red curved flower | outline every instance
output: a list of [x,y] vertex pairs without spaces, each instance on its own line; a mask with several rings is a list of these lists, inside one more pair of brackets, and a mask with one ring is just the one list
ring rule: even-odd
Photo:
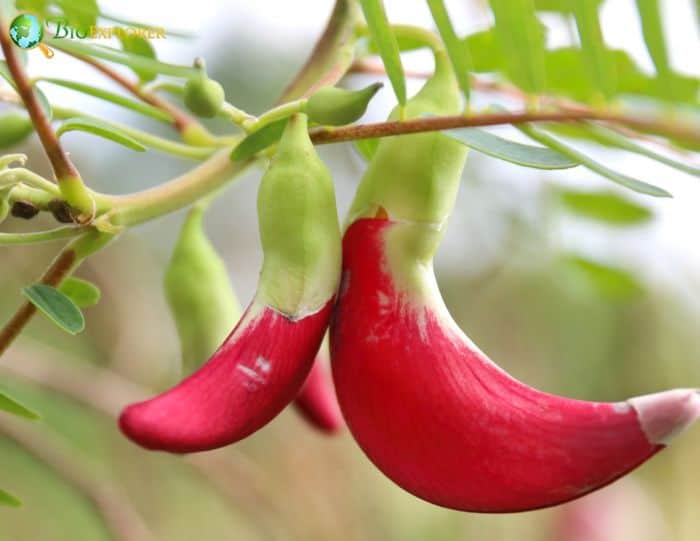
[[513,512],[545,507],[574,499],[617,479],[662,449],[670,438],[700,415],[700,397],[695,390],[674,390],[615,403],[598,403],[573,400],[539,392],[513,379],[484,355],[458,328],[443,305],[432,271],[432,259],[415,258],[416,239],[440,237],[439,226],[375,219],[360,219],[350,226],[343,241],[343,272],[338,301],[331,325],[331,357],[336,390],[346,422],[365,453],[387,476],[415,495],[439,505],[462,510],[486,512]]
[[323,358],[319,354],[299,394],[294,402],[295,410],[313,426],[326,433],[334,433],[340,430],[344,425],[342,416],[332,384],[330,375],[323,364]]
[[203,367],[169,391],[152,399],[127,407],[120,416],[119,423],[122,431],[130,438],[145,448],[182,453],[212,449],[235,442],[251,434],[266,424],[294,399],[308,374],[326,329],[333,303],[331,299],[320,311],[295,321],[272,309],[254,302],[248,309],[237,326],[219,349]]

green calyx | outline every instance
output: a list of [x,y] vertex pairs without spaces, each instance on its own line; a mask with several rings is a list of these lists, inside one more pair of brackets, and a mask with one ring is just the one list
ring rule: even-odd
[[181,346],[183,375],[189,375],[201,366],[214,352],[234,326],[240,316],[240,307],[231,285],[225,264],[207,237],[203,227],[204,205],[200,203],[191,209],[184,222],[164,276],[164,291],[175,322]]
[[[359,186],[348,216],[348,225],[360,217],[374,217],[381,206],[392,220],[441,224],[447,219],[454,205],[467,152],[466,146],[437,132],[431,132],[383,138]],[[424,115],[442,115],[459,114],[462,104],[458,84],[448,58],[444,51],[438,50],[435,54],[435,73],[415,96],[406,103],[405,118],[415,118]],[[390,119],[399,119],[398,106],[391,114]]]
[[259,229],[264,256],[257,297],[264,303],[291,318],[297,318],[314,312],[323,307],[335,293],[339,279],[341,259],[341,240],[333,185],[330,173],[318,156],[308,136],[306,115],[297,114],[290,117],[271,163],[261,181],[258,194]]
[[370,101],[383,85],[382,83],[375,83],[359,90],[349,90],[333,87],[325,87],[315,92],[308,100],[305,111],[311,121],[326,125],[341,125],[348,124],[357,120],[364,114]]
[[199,68],[199,74],[189,79],[184,87],[184,103],[189,110],[198,116],[208,118],[216,116],[220,111],[225,101],[225,92],[222,86],[217,82],[208,77],[203,60],[199,59],[195,62],[195,67]]

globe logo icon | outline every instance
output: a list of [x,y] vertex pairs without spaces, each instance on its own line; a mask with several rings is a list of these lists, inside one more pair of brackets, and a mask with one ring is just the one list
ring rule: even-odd
[[43,38],[44,30],[42,24],[36,16],[31,14],[25,13],[17,16],[11,23],[9,32],[12,40],[16,45],[23,49],[30,49],[39,45]]

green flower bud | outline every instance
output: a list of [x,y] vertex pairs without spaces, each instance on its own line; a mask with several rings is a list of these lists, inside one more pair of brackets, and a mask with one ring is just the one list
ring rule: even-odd
[[33,125],[30,119],[23,115],[16,113],[9,113],[0,117],[0,149],[5,149],[13,146],[21,142],[29,136],[33,131]]
[[375,83],[365,88],[357,91],[330,87],[324,87],[313,94],[307,101],[306,112],[311,121],[327,125],[344,125],[358,120],[365,112],[370,101],[381,87],[383,83]]
[[176,324],[181,346],[183,371],[184,375],[192,373],[206,361],[222,342],[240,317],[240,309],[224,263],[208,239],[203,228],[204,205],[197,205],[192,208],[183,225],[164,277],[164,286],[166,297]]
[[299,317],[317,310],[328,302],[335,293],[340,275],[341,243],[333,185],[330,173],[316,153],[308,135],[306,115],[297,114],[290,117],[273,159],[260,184],[258,195],[259,228],[264,257],[258,291],[260,298],[269,305],[290,317]]
[[196,76],[187,81],[184,88],[184,103],[190,111],[199,116],[208,118],[216,116],[223,106],[225,99],[225,93],[223,87],[217,82],[208,78],[204,72],[201,76]]

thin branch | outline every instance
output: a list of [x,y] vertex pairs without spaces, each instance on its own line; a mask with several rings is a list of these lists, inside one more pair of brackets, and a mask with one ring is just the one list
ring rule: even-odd
[[320,87],[333,84],[342,78],[347,71],[352,61],[354,45],[356,40],[356,29],[359,19],[359,12],[356,0],[336,0],[333,10],[322,34],[304,65],[284,91],[278,100],[277,104],[305,97]]
[[97,478],[86,471],[85,467],[75,455],[75,452],[45,430],[39,432],[24,421],[18,421],[5,416],[0,416],[0,433],[14,441],[26,451],[45,464],[93,503],[114,538],[119,541],[152,541],[154,537],[140,515],[131,505],[128,498],[114,490],[108,480]]
[[[0,328],[0,357],[24,328],[36,311],[35,305],[26,300],[1,330]],[[54,286],[58,285],[69,273],[73,268],[76,261],[76,255],[74,250],[70,249],[63,249],[41,277],[40,282],[47,285]]]
[[534,122],[573,122],[585,120],[614,122],[636,129],[675,139],[700,143],[700,132],[696,127],[676,122],[670,123],[663,119],[633,117],[605,111],[586,110],[509,113],[488,113],[465,116],[460,115],[411,119],[403,121],[392,121],[335,128],[318,128],[310,131],[312,141],[316,144],[324,144],[370,138],[390,136],[467,127],[488,126]]
[[201,125],[196,119],[179,108],[156,94],[145,89],[139,86],[122,74],[105,64],[88,56],[83,55],[65,50],[61,51],[89,65],[141,100],[169,114],[172,118],[173,125],[178,132],[182,133],[189,127],[195,125]]
[[40,243],[62,239],[71,238],[79,235],[86,230],[80,227],[61,227],[55,229],[44,231],[21,233],[0,233],[0,246],[13,245],[22,245]]
[[62,148],[51,127],[50,122],[41,106],[25,73],[18,56],[10,40],[9,34],[3,21],[0,21],[0,44],[10,73],[16,85],[16,89],[30,117],[41,142],[50,161],[57,179],[80,177],[79,173]]
[[[64,247],[44,273],[40,279],[40,283],[52,286],[57,286],[79,266],[85,258],[106,246],[115,236],[90,229],[84,234],[71,241]],[[36,307],[27,300],[17,311],[0,331],[0,358],[20,333],[36,312]]]

